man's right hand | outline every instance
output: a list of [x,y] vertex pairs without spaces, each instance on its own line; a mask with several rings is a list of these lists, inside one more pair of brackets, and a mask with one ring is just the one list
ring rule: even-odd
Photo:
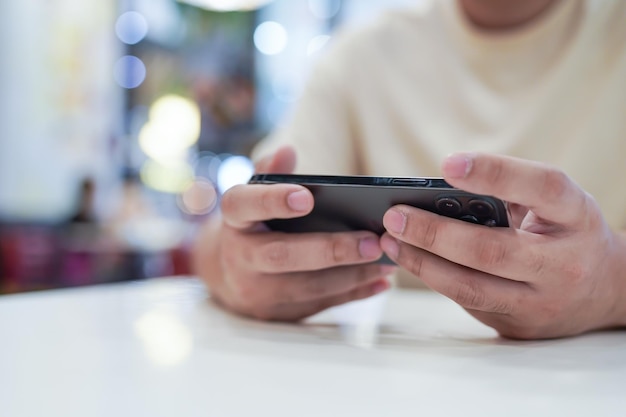
[[[243,315],[266,320],[297,321],[333,306],[368,297],[384,291],[389,287],[386,276],[395,268],[372,263],[383,255],[378,236],[370,232],[315,233],[293,234],[269,231],[262,221],[277,218],[292,218],[306,215],[313,209],[314,199],[309,190],[304,187],[292,184],[250,185],[246,184],[233,187],[223,195],[221,217],[210,220],[202,229],[194,247],[194,270],[209,286],[212,298],[228,309]],[[295,165],[295,154],[291,148],[282,148],[272,156],[259,162],[256,172],[291,173]]]

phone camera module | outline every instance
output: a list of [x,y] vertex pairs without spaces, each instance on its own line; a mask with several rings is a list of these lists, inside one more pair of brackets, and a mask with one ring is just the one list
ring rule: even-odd
[[460,220],[470,223],[476,224],[480,224],[480,222],[476,216],[472,215],[465,215],[461,217]]
[[489,227],[493,227],[497,226],[497,221],[494,219],[488,219],[483,223],[484,225]]
[[491,203],[483,200],[474,199],[468,202],[470,212],[474,215],[482,218],[489,217],[494,213],[494,208]]
[[461,211],[461,203],[457,200],[453,198],[449,197],[442,197],[437,200],[436,203],[437,210],[443,215],[448,216],[454,216],[458,215]]

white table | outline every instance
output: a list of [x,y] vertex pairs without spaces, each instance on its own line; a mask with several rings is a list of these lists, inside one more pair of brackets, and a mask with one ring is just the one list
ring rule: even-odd
[[176,278],[0,297],[0,417],[71,416],[152,416],[456,416],[626,416],[626,332],[604,332],[571,339],[537,342],[517,342],[499,339],[492,330],[480,324],[447,299],[430,292],[396,290],[372,300],[325,312],[300,325],[255,322],[230,315],[208,302],[204,288],[197,280]]

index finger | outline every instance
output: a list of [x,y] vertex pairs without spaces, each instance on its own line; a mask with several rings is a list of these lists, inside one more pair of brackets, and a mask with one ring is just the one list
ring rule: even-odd
[[221,205],[223,219],[229,226],[240,229],[247,228],[258,222],[278,218],[292,218],[304,216],[312,210],[314,205],[313,196],[309,190],[302,186],[291,184],[245,184],[233,187],[224,194]]
[[542,219],[559,225],[574,225],[580,223],[580,219],[585,217],[588,211],[589,200],[586,193],[580,188],[562,171],[556,168],[542,163],[505,156],[469,153],[458,153],[450,156],[444,161],[442,169],[447,182],[456,187],[469,192],[494,196],[509,202],[526,206]]

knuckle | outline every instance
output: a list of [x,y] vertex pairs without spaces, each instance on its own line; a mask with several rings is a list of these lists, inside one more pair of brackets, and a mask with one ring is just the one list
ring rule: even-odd
[[489,176],[492,180],[494,184],[503,184],[507,183],[507,178],[505,166],[504,161],[499,159],[495,159],[491,164],[489,172]]
[[283,270],[289,267],[293,261],[292,259],[291,252],[289,245],[286,241],[280,240],[275,240],[263,246],[259,253],[259,264],[263,265],[267,265],[273,270]]
[[277,199],[275,193],[273,193],[271,189],[268,189],[263,192],[258,200],[257,199],[259,206],[259,210],[263,213],[273,213],[276,209],[277,203]]
[[222,212],[227,213],[231,213],[236,209],[238,205],[236,201],[236,191],[242,185],[237,185],[224,193],[221,200],[221,206]]
[[546,172],[543,178],[543,182],[540,188],[541,192],[540,195],[547,196],[552,199],[557,200],[561,199],[567,192],[570,186],[570,178],[560,169],[551,167]]
[[329,263],[334,264],[341,264],[349,262],[351,260],[353,249],[352,251],[353,244],[352,240],[344,236],[334,236],[327,241],[327,247],[325,251]]
[[508,184],[508,178],[506,166],[504,160],[496,159],[498,160],[493,160],[489,168],[489,178],[490,183],[494,184],[498,191],[501,187],[507,186],[504,184]]
[[486,298],[484,293],[472,279],[466,279],[468,280],[461,281],[455,290],[453,298],[457,303],[466,308],[477,310],[484,310]]
[[482,239],[477,243],[476,250],[476,258],[478,262],[488,268],[492,268],[500,265],[504,263],[507,257],[507,248],[501,241],[490,239]]
[[401,252],[399,260],[402,265],[410,272],[417,277],[421,277],[423,273],[424,265],[424,256],[415,251],[410,254],[408,254]]
[[587,228],[591,229],[596,228],[604,224],[605,220],[601,210],[595,197],[590,194],[586,192],[582,192],[581,197],[582,217],[586,223]]
[[421,228],[421,232],[416,238],[418,242],[419,246],[427,250],[434,248],[438,240],[438,236],[439,232],[438,225],[434,219],[424,222]]
[[497,301],[493,303],[488,307],[488,311],[492,313],[503,315],[510,315],[513,313],[514,309],[513,305],[510,303],[502,301]]

